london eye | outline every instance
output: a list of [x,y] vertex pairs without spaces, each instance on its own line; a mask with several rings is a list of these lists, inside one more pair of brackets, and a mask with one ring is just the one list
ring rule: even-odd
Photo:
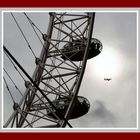
[[[76,119],[88,113],[90,108],[90,104],[87,98],[79,95],[79,91],[86,66],[87,60],[95,57],[101,53],[103,47],[101,41],[93,37],[93,33],[95,18],[95,13],[67,12],[59,13],[61,12],[54,12],[48,13],[49,21],[48,28],[46,33],[42,33],[28,15],[28,13],[22,13],[26,18],[32,27],[35,33],[40,33],[42,45],[39,57],[35,54],[23,31],[14,15],[14,12],[10,14],[22,35],[35,59],[35,69],[31,68],[32,72],[31,76],[9,49],[7,49],[11,47],[6,45],[5,40],[3,46],[4,55],[14,67],[16,72],[22,77],[24,83],[25,91],[21,92],[16,83],[11,77],[7,70],[7,66],[5,64],[3,69],[4,77],[4,92],[7,91],[12,101],[11,109],[12,111],[11,115],[9,115],[3,125],[4,128],[54,128],[73,127],[69,122],[69,120]],[[17,103],[13,97],[12,92],[8,83],[8,78],[21,95]],[[6,110],[5,106],[3,110]]]

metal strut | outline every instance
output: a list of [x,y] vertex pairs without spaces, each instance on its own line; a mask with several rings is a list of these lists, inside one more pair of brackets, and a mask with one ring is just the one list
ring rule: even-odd
[[[16,62],[17,62],[18,66],[20,66],[20,67],[24,73],[25,74],[26,72],[26,76],[28,75],[28,77],[32,83],[33,83],[36,88],[34,91],[31,91],[30,102],[27,107],[26,104],[24,101],[25,99],[26,98],[28,97],[30,91],[29,87],[28,89],[27,87],[24,95],[19,104],[20,105],[24,102],[24,104],[23,107],[25,111],[24,116],[25,117],[21,116],[19,119],[19,123],[18,126],[21,127],[22,127],[25,121],[26,116],[27,118],[28,113],[25,112],[28,112],[30,108],[29,107],[31,104],[35,96],[36,91],[37,93],[37,88],[43,96],[45,96],[46,100],[48,100],[48,99],[45,95],[38,86],[39,86],[41,79],[44,69],[42,66],[38,65],[36,67],[34,72],[32,76],[32,78],[27,74],[27,73],[10,53],[6,48],[4,45],[4,51],[6,51],[9,56]],[[45,40],[43,46],[39,59],[41,62],[45,64],[45,63],[47,59],[47,55],[50,43],[48,40]],[[54,20],[54,16],[53,14],[55,13],[50,13],[50,17],[48,29],[47,34],[47,38],[51,38],[53,29]],[[16,113],[16,111],[14,111],[14,112],[6,123],[4,127],[7,127],[10,122],[10,121],[12,118]],[[73,127],[67,122],[68,121],[64,119],[67,123],[70,126],[68,127]],[[55,106],[53,105],[52,106],[55,110]],[[49,100],[48,103],[49,101],[51,105],[51,103]]]
[[[88,35],[87,46],[85,50],[83,61],[82,63],[83,63],[79,77],[76,88],[74,92],[74,94],[71,101],[69,105],[66,113],[65,116],[66,119],[69,120],[71,113],[74,107],[75,103],[78,93],[78,91],[79,91],[82,80],[86,66],[87,59],[89,50],[90,48],[90,44],[92,36],[94,21],[95,17],[95,13],[89,13],[90,20],[89,25],[89,31]],[[61,126],[61,127],[65,127],[66,126],[66,122],[65,124],[64,120]]]
[[[40,57],[35,59],[36,67],[34,72],[31,78],[28,74],[9,51],[3,46],[5,52],[11,59],[20,69],[28,78],[30,81],[25,81],[26,89],[18,105],[21,109],[22,112],[20,114],[17,109],[10,117],[4,126],[5,128],[10,124],[12,120],[15,120],[16,116],[19,113],[19,118],[16,122],[16,126],[21,127],[31,127],[30,124],[33,125],[33,123],[37,121],[41,118],[46,119],[51,119],[58,124],[54,125],[48,124],[48,127],[66,127],[66,125],[72,127],[67,120],[70,120],[76,105],[78,94],[84,73],[88,56],[90,49],[91,40],[92,36],[95,13],[84,13],[85,15],[82,16],[82,20],[80,26],[77,20],[81,20],[81,16],[76,18],[70,18],[66,17],[61,20],[61,16],[66,15],[62,13],[60,17],[55,13],[50,13],[50,17],[48,29],[46,36],[44,36],[44,42]],[[74,39],[78,39],[78,38],[82,39],[86,38],[85,44],[85,48],[81,55],[82,55],[82,59],[78,60],[80,62],[76,62],[70,58],[78,52],[73,52],[71,56],[64,51],[65,43],[71,43]],[[30,112],[32,109],[36,109],[34,113],[34,117],[29,124],[26,119],[30,118],[31,113]],[[60,40],[56,41],[56,32],[64,33],[60,36]],[[41,84],[45,84],[45,88],[41,90]],[[36,110],[40,110],[39,106],[40,107],[44,107],[42,112]],[[40,100],[46,106],[40,106]],[[67,99],[65,103],[63,100],[63,96]],[[38,90],[41,94],[42,98],[37,93]],[[32,108],[33,106],[37,105],[38,108]],[[75,24],[75,27],[71,27],[71,24]],[[57,27],[62,24],[62,28]],[[14,126],[14,121],[13,121],[11,126]],[[71,80],[74,83],[71,86]],[[46,103],[42,100],[44,99],[47,101]],[[42,113],[38,116],[37,113]],[[74,15],[69,14],[70,17]],[[46,115],[44,116],[42,118],[42,114]],[[35,119],[36,116],[40,118]],[[65,57],[63,59],[61,55]],[[45,104],[48,103],[48,106]],[[46,125],[43,127],[47,127]]]
[[[56,111],[57,109],[54,105],[48,98],[44,93],[39,87],[33,80],[29,75],[23,68],[19,63],[7,49],[5,46],[3,46],[4,50],[9,56],[17,65],[27,77],[33,84],[35,87],[42,95],[48,102],[52,107],[52,109],[53,107]],[[64,118],[62,117],[64,116],[61,116],[66,124],[68,124],[70,128],[71,127],[72,129],[72,127],[68,121]],[[24,119],[25,121],[25,116]]]

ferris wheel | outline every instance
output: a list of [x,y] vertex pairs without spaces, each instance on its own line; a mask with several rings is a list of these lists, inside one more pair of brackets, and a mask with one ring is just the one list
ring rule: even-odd
[[[41,52],[39,57],[36,57],[32,49],[20,27],[18,26],[24,38],[27,42],[28,46],[32,52],[35,57],[35,64],[36,66],[31,77],[28,73],[14,56],[7,48],[4,43],[4,52],[19,73],[23,78],[25,85],[24,85],[26,89],[22,95],[19,102],[16,102],[12,97],[10,89],[4,76],[4,81],[6,88],[10,94],[13,101],[12,107],[13,112],[8,118],[3,127],[6,128],[49,128],[72,127],[68,120],[79,118],[89,112],[90,105],[89,101],[84,97],[78,95],[85,69],[87,60],[92,58],[98,55],[102,50],[102,43],[97,39],[92,37],[93,28],[95,16],[95,13],[77,13],[69,12],[57,13],[53,12],[49,14],[49,20],[48,29],[46,34],[41,33],[43,43]],[[28,20],[34,28],[38,29],[28,15],[25,12],[24,14]],[[16,89],[18,89],[14,81],[10,77],[4,66],[4,71],[5,75],[11,79],[15,85]],[[12,13],[11,14],[17,25],[19,24],[16,19]]]

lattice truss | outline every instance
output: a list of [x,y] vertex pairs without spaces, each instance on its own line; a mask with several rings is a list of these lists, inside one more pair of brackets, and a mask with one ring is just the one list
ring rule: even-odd
[[[67,124],[70,128],[71,126],[67,120],[77,118],[83,115],[88,111],[89,107],[89,103],[87,99],[78,95],[78,93],[82,79],[86,61],[88,57],[86,54],[90,50],[89,45],[91,41],[93,23],[94,17],[94,13],[66,13],[49,13],[49,21],[48,30],[46,34],[42,33],[28,15],[28,13],[23,13],[26,17],[36,33],[37,31],[41,34],[42,38],[40,39],[42,43],[42,49],[39,57],[36,56],[33,50],[27,40],[29,39],[23,35],[24,39],[26,40],[29,48],[32,52],[35,57],[35,61],[36,67],[31,77],[34,83],[24,77],[26,77],[19,69],[10,57],[7,55],[10,59],[11,63],[13,63],[14,67],[19,73],[23,78],[25,85],[23,85],[26,89],[24,93],[21,93],[14,81],[11,79],[16,88],[21,94],[21,98],[19,102],[13,101],[13,105],[11,109],[13,109],[13,113],[9,118],[4,125],[4,127],[21,127],[25,128],[27,127],[31,128],[36,127],[65,127]],[[12,94],[8,85],[5,77],[4,79],[5,87],[7,87],[8,91]],[[10,78],[10,76],[4,67],[4,75]],[[16,19],[12,13],[12,15],[18,26]],[[84,109],[84,103],[86,103],[86,109]],[[81,109],[81,105],[84,111],[78,111]],[[98,42],[98,40],[94,39],[94,42]],[[78,104],[81,104],[80,108],[78,108]],[[33,84],[35,83],[38,87],[38,88]],[[37,89],[41,89],[42,93]],[[21,29],[21,33],[23,33]]]

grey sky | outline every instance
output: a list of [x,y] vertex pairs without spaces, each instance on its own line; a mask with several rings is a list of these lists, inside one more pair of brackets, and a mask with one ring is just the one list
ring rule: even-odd
[[[121,128],[127,127],[129,128],[136,127],[136,101],[137,99],[136,92],[136,37],[137,39],[136,32],[136,13],[122,12],[109,12],[96,13],[95,25],[94,26],[93,37],[98,38],[103,44],[103,53],[106,48],[110,47],[118,53],[121,59],[121,63],[117,65],[121,67],[120,73],[117,77],[113,78],[111,82],[105,82],[103,77],[99,77],[94,74],[94,69],[96,61],[96,57],[88,61],[85,73],[80,90],[79,95],[83,95],[85,97],[90,101],[91,107],[89,113],[82,117],[74,120],[69,121],[74,127],[95,128],[113,127],[116,128],[123,127]],[[32,54],[28,48],[26,48],[26,44],[21,35],[9,13],[4,13],[4,44],[10,51],[18,60],[22,65],[29,73],[31,75],[35,66],[34,63],[33,56],[30,60]],[[41,45],[32,31],[29,25],[25,25],[24,18],[17,14],[14,14],[17,18],[24,30],[31,43],[36,53],[39,57]],[[45,13],[29,13],[28,15],[30,16],[42,32],[46,32],[48,24],[48,15]],[[21,90],[24,91],[23,82],[17,75],[12,74],[13,72],[12,66],[4,56],[4,64],[7,71],[10,71],[12,77],[18,81],[17,83]],[[8,104],[10,100],[4,92],[4,118],[8,118],[7,117],[9,113]],[[17,95],[14,96],[17,97]]]

